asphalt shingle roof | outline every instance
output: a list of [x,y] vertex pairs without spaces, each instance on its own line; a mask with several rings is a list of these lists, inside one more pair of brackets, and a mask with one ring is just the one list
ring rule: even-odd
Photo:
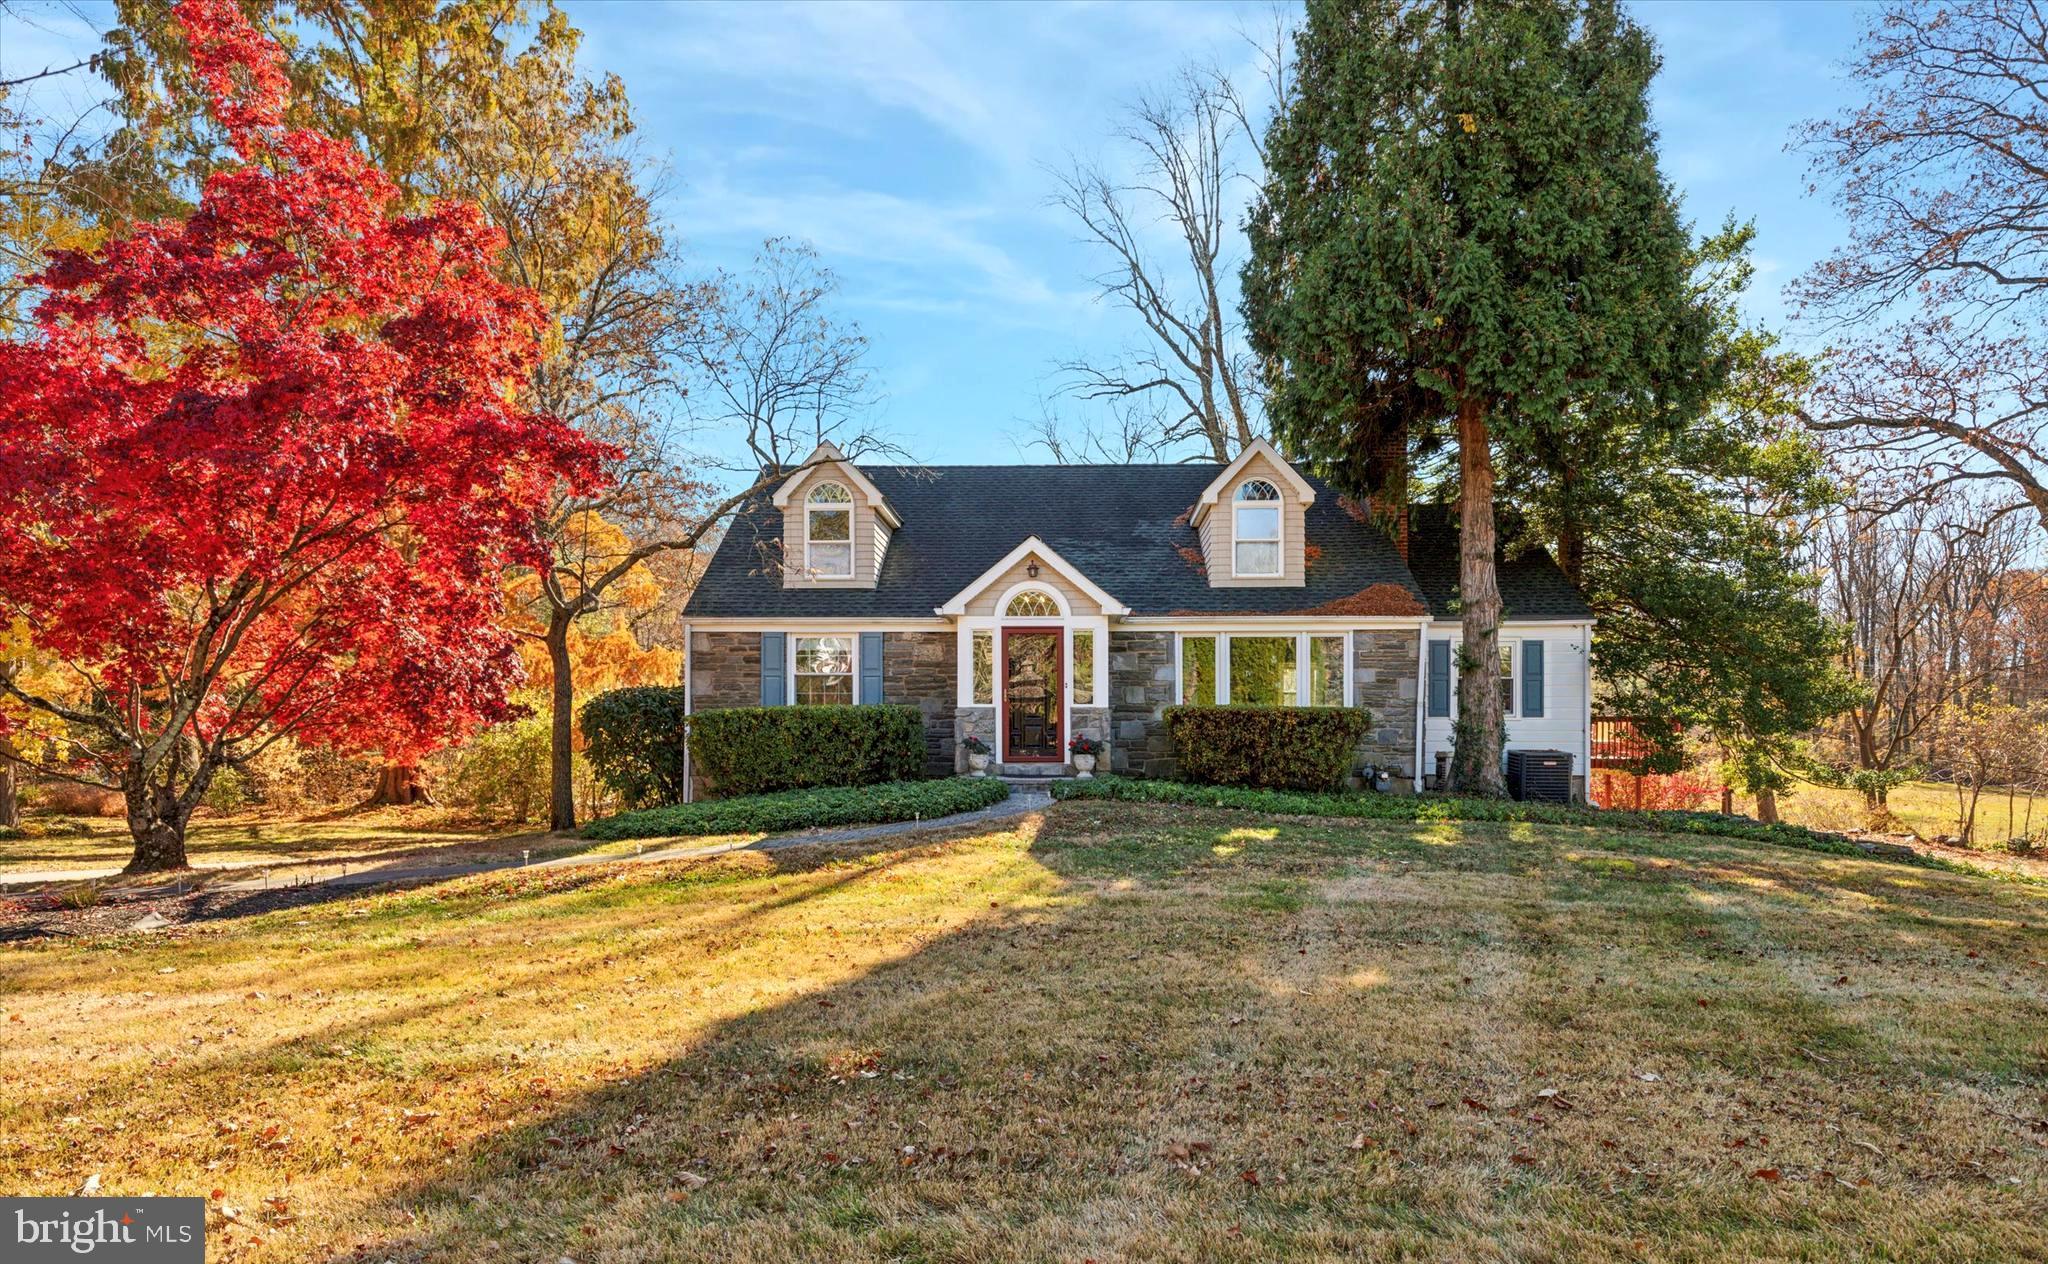
[[[1514,556],[1496,555],[1496,576],[1507,620],[1577,620],[1593,618],[1589,605],[1546,551],[1533,547]],[[1458,527],[1449,505],[1414,505],[1410,507],[1410,569],[1426,597],[1433,617],[1454,618],[1458,614],[1453,604],[1459,588],[1460,544]]]
[[[1354,518],[1336,492],[1317,481],[1317,499],[1307,512],[1307,541],[1316,551],[1304,587],[1210,587],[1199,565],[1199,538],[1185,516],[1222,467],[1209,463],[1162,465],[859,466],[901,517],[874,589],[785,588],[774,569],[784,520],[766,495],[749,504],[731,524],[684,610],[687,617],[926,618],[1033,534],[1138,615],[1202,613],[1247,615],[1421,613],[1427,590],[1417,582],[1429,565],[1410,570],[1384,533]],[[1584,609],[1560,573],[1544,558],[1556,584]],[[1455,580],[1456,539],[1453,531],[1448,559]],[[1511,617],[1532,617],[1510,600]]]

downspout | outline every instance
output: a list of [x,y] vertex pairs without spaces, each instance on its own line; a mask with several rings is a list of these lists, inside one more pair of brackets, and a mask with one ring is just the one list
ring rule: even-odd
[[1593,625],[1589,623],[1584,627],[1583,666],[1583,690],[1582,769],[1585,800],[1590,804],[1592,793],[1591,741],[1593,678],[1591,659],[1591,651],[1593,640]]
[[685,722],[686,726],[684,760],[685,784],[685,803],[694,802],[694,776],[688,727],[689,719],[693,713],[693,683],[694,645],[691,625],[687,621],[683,626],[685,649],[684,678],[685,700]]
[[1427,668],[1428,622],[1426,618],[1417,624],[1418,644],[1418,667],[1415,706],[1415,758],[1412,782],[1414,792],[1419,794],[1423,787],[1423,763],[1425,748],[1425,729],[1427,713],[1428,672]]

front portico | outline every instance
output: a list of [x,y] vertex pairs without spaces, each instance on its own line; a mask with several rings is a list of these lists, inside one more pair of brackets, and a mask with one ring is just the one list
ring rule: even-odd
[[1077,735],[1108,743],[1107,656],[1110,620],[1128,614],[1130,609],[1035,535],[1025,539],[933,612],[957,626],[958,686],[956,722],[960,739],[973,735],[990,744],[998,767],[1039,774],[1063,771],[1069,762],[1067,743]]

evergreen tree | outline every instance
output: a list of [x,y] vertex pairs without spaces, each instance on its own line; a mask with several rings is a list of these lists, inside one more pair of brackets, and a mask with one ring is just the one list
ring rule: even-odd
[[1502,605],[1495,578],[1494,451],[1522,460],[1542,438],[1605,425],[1612,409],[1637,424],[1677,429],[1697,413],[1720,371],[1709,350],[1711,322],[1688,284],[1692,252],[1673,194],[1659,173],[1646,93],[1658,64],[1648,36],[1609,0],[1536,0],[1514,4],[1385,0],[1312,0],[1295,42],[1294,91],[1268,132],[1268,179],[1249,219],[1252,251],[1243,276],[1248,335],[1263,367],[1274,434],[1340,484],[1364,491],[1391,473],[1387,441],[1409,423],[1453,424],[1459,460],[1463,645],[1453,783],[1466,792],[1501,794],[1502,709],[1494,672]]

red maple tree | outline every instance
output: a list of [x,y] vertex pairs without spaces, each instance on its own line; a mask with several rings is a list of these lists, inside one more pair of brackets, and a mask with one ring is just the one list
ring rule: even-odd
[[546,320],[539,298],[492,277],[500,239],[474,206],[444,202],[419,215],[396,215],[396,188],[350,144],[282,124],[287,89],[279,49],[250,25],[234,0],[181,0],[176,7],[214,115],[244,161],[208,180],[189,220],[148,224],[91,252],[59,254],[45,271],[33,336],[0,346],[0,626],[25,630],[38,655],[65,665],[46,689],[0,677],[0,688],[40,723],[52,772],[120,789],[135,842],[131,873],[185,866],[185,826],[218,770],[283,738],[347,749],[426,750],[502,715],[519,671],[513,634],[500,624],[503,567],[546,564],[535,522],[554,486],[594,484],[605,451],[557,420],[519,406]]

